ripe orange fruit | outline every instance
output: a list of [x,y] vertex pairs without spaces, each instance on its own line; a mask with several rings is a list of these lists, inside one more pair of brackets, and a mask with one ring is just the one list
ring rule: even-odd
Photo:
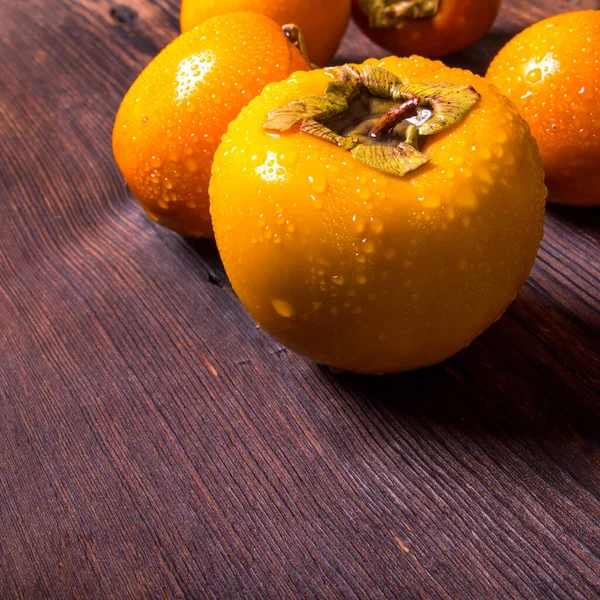
[[338,48],[348,24],[350,16],[350,0],[182,0],[180,19],[182,32],[186,32],[209,18],[225,13],[237,11],[251,11],[264,14],[281,25],[293,23],[301,29],[305,37],[310,60],[320,66],[328,64]]
[[262,327],[289,348],[320,363],[351,371],[377,373],[402,371],[437,363],[466,346],[504,312],[528,276],[542,236],[545,190],[540,156],[535,142],[513,105],[482,77],[418,57],[406,59],[391,58],[291,75],[286,81],[268,85],[230,125],[215,156],[210,187],[211,210],[217,243],[228,275],[242,303]]
[[546,172],[546,182],[550,191],[549,200],[562,204],[579,205],[600,205],[600,120],[596,115],[596,103],[600,87],[600,10],[589,10],[561,14],[537,23],[517,35],[499,52],[490,66],[486,77],[514,102],[523,118],[528,122],[539,146]]
[[352,15],[354,20],[367,36],[380,45],[392,51],[398,56],[409,56],[415,54],[432,58],[438,58],[460,50],[478,41],[491,27],[501,4],[501,0],[424,0],[399,0],[395,2],[387,0],[353,0]]
[[295,70],[309,68],[299,51],[288,41],[280,26],[265,16],[252,13],[234,13],[208,20],[198,28],[177,38],[148,65],[133,84],[123,100],[117,115],[113,132],[113,151],[118,165],[132,192],[152,219],[181,234],[200,237],[212,235],[209,211],[208,186],[213,155],[228,124],[251,99],[269,82],[284,79]]

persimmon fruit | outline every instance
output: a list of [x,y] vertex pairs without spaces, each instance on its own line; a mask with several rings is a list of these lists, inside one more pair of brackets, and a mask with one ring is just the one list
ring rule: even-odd
[[543,160],[550,201],[563,204],[585,206],[600,205],[600,119],[596,116],[598,95],[600,91],[600,10],[587,10],[560,14],[536,23],[520,33],[507,43],[494,59],[488,70],[486,77],[514,102],[521,115],[528,123],[538,143]]
[[264,14],[283,26],[289,23],[295,23],[304,34],[310,60],[321,67],[327,65],[339,46],[350,19],[351,0],[182,0],[180,18],[181,31],[186,32],[210,18],[225,13],[239,11],[251,11]]
[[178,37],[150,62],[130,88],[120,105],[113,130],[113,150],[116,161],[130,189],[149,216],[160,224],[184,235],[200,237],[212,236],[208,189],[213,155],[228,124],[252,98],[258,94],[267,83],[283,79],[296,70],[309,68],[298,49],[289,41],[279,25],[264,15],[253,13],[231,13],[207,20],[198,27]]
[[502,315],[528,277],[542,236],[546,190],[540,156],[534,139],[512,103],[480,76],[419,57],[388,59],[294,74],[285,81],[268,85],[230,125],[215,156],[210,187],[211,211],[218,246],[229,278],[244,306],[264,329],[289,348],[313,360],[338,369],[366,373],[389,373],[433,365],[459,351]]
[[465,48],[479,40],[492,26],[501,4],[500,0],[353,0],[352,17],[364,33],[375,42],[399,56],[409,56],[414,54],[431,58],[438,58]]

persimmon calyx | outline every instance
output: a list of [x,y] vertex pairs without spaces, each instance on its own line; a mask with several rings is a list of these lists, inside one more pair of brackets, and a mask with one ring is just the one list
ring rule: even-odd
[[286,132],[300,123],[299,131],[312,135],[349,151],[355,159],[373,168],[390,175],[401,177],[427,163],[429,158],[420,151],[424,137],[441,132],[464,119],[480,98],[479,93],[471,87],[446,83],[405,83],[388,71],[373,65],[345,65],[328,69],[336,78],[328,85],[324,95],[306,96],[269,112],[264,129]]
[[368,18],[370,28],[394,28],[398,29],[402,28],[407,20],[433,17],[439,12],[440,0],[360,0],[359,5],[362,11]]

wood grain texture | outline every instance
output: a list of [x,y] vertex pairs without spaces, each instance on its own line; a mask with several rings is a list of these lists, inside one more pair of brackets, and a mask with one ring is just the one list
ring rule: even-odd
[[[437,367],[392,377],[336,376],[285,351],[251,323],[228,285],[213,242],[187,240],[156,227],[145,218],[123,184],[111,157],[110,130],[120,99],[141,68],[177,31],[176,0],[128,0],[120,6],[106,0],[0,0],[0,230],[0,599],[143,598],[554,598],[589,600],[600,596],[600,332],[599,267],[600,212],[549,207],[544,241],[530,279],[506,315],[469,348]],[[600,2],[545,0],[534,4],[506,1],[495,27],[481,42],[447,61],[482,72],[497,49],[524,26],[546,15],[579,7],[600,7]],[[335,62],[385,54],[351,27]]]

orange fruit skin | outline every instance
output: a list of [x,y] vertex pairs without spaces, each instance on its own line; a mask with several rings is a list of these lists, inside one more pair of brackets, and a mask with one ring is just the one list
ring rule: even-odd
[[430,58],[439,58],[467,47],[479,40],[491,27],[498,13],[502,0],[442,0],[438,13],[430,18],[407,20],[401,29],[370,28],[368,18],[361,9],[359,4],[360,0],[353,0],[352,17],[359,27],[370,39],[399,56],[419,55]]
[[490,66],[486,77],[514,102],[523,118],[528,122],[540,148],[546,173],[546,181],[549,191],[549,200],[561,204],[585,206],[600,205],[600,119],[597,115],[597,103],[600,90],[600,10],[589,10],[561,14],[536,23],[513,38],[497,55]]
[[181,31],[185,32],[214,16],[236,11],[250,11],[264,14],[281,25],[293,23],[300,27],[305,37],[310,61],[321,66],[327,65],[339,46],[349,22],[351,0],[182,0],[180,18]]
[[113,150],[116,161],[131,191],[151,218],[166,227],[186,236],[212,237],[209,209],[208,185],[214,153],[228,124],[251,99],[269,82],[284,79],[295,70],[309,68],[299,52],[286,38],[280,26],[265,16],[252,13],[234,13],[210,19],[194,30],[180,36],[165,48],[142,72],[126,94],[118,111],[113,130]]
[[244,306],[261,326],[284,345],[314,361],[340,369],[364,373],[398,372],[434,364],[459,351],[502,315],[524,283],[533,264],[542,235],[546,191],[541,161],[536,143],[512,103],[481,77],[418,57],[403,59],[390,57],[381,61],[369,60],[408,82],[447,82],[473,86],[482,96],[466,118],[455,126],[428,139],[423,149],[432,162],[403,177],[392,177],[361,164],[342,148],[297,130],[277,134],[262,128],[271,110],[308,95],[322,95],[335,72],[327,69],[295,74],[283,82],[268,85],[230,125],[215,156],[210,187],[212,215],[217,244],[230,281]]

